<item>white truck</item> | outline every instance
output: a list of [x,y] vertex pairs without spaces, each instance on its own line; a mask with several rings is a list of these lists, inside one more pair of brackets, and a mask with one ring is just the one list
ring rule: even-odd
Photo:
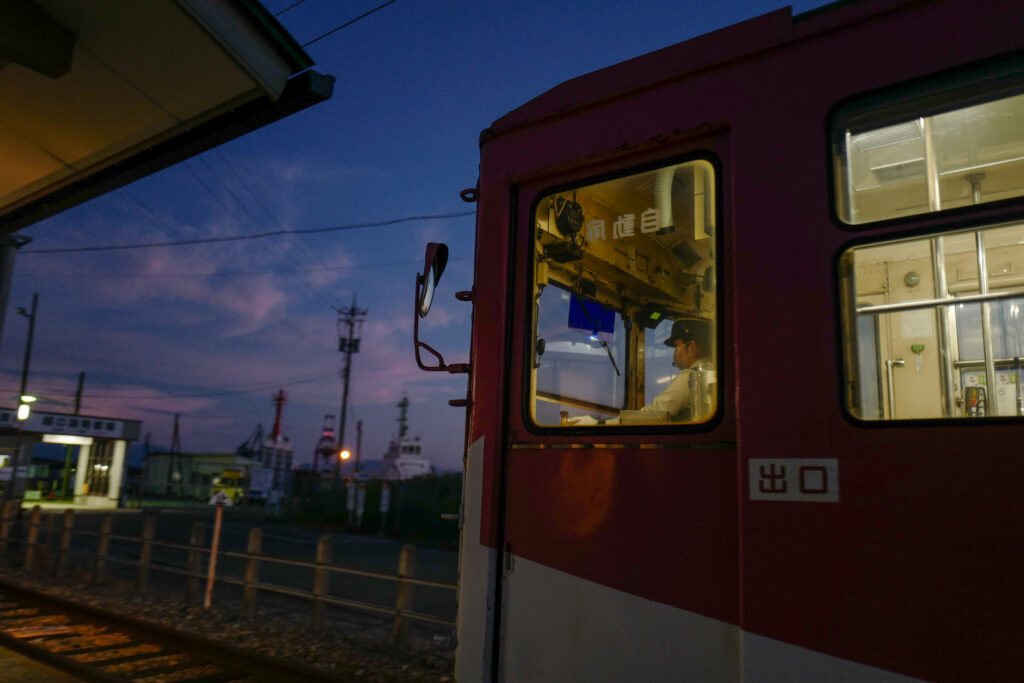
[[266,468],[257,468],[255,467],[250,470],[248,486],[246,493],[246,501],[250,503],[265,502],[269,498],[273,485],[274,473],[272,469]]

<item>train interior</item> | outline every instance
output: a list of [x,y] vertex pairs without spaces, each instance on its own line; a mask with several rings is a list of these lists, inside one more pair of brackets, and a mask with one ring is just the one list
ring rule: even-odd
[[[865,420],[1024,416],[1024,327],[1020,314],[1024,304],[1024,223],[1011,222],[910,239],[900,239],[851,248],[842,257],[846,369],[846,401],[852,416]],[[854,224],[992,202],[1024,194],[1024,95],[1014,95],[873,128],[846,128],[839,144],[837,197],[846,198],[840,216]]]
[[858,224],[966,206],[1024,195],[1024,94],[957,108],[930,116],[919,116],[888,125],[859,124],[856,115],[838,143],[839,174],[842,179],[839,195],[841,215],[847,223]]
[[[704,422],[714,414],[716,398],[714,325],[716,318],[714,169],[708,161],[696,160],[647,170],[595,183],[553,192],[542,197],[535,208],[533,361],[531,374],[533,418],[538,425],[558,426],[581,414],[625,424],[656,424],[666,422]],[[674,349],[665,344],[674,320],[684,315],[709,322],[712,332],[699,373],[691,373],[691,393],[695,397],[685,415],[639,410],[680,373],[672,366]]]
[[1014,223],[923,238],[894,241],[851,250],[843,257],[851,324],[847,324],[848,404],[853,415],[863,420],[1003,416],[1024,416],[1024,315],[1024,223]]

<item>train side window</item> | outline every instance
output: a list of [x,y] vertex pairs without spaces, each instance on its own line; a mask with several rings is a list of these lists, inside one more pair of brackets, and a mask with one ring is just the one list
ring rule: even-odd
[[535,425],[554,427],[613,427],[617,425],[697,424],[709,421],[717,410],[717,297],[715,281],[716,231],[715,169],[707,160],[695,160],[632,173],[589,184],[567,187],[542,195],[534,207],[532,364],[529,376],[530,413]]
[[835,203],[838,217],[847,224],[859,225],[1024,196],[1024,69],[1018,63],[999,69],[988,69],[973,78],[948,79],[887,97],[875,96],[841,106],[831,119]]
[[844,331],[846,406],[852,415],[862,420],[1010,417],[1024,416],[1024,249],[1024,223],[1011,223],[920,238],[894,240],[853,247],[843,254],[840,262]]

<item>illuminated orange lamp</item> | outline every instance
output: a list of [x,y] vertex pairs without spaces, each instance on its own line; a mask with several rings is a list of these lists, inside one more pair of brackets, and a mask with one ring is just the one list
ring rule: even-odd
[[342,460],[348,460],[351,456],[351,454],[349,450],[341,450],[338,455],[339,459]]

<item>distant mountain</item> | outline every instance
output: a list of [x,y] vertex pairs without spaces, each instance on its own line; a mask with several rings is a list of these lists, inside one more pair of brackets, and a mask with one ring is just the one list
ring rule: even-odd
[[[382,462],[379,458],[374,460],[360,460],[359,467],[360,473],[367,477],[371,478],[378,474],[382,467]],[[354,463],[345,463],[342,467],[341,472],[342,476],[346,476],[352,473],[354,467]]]

